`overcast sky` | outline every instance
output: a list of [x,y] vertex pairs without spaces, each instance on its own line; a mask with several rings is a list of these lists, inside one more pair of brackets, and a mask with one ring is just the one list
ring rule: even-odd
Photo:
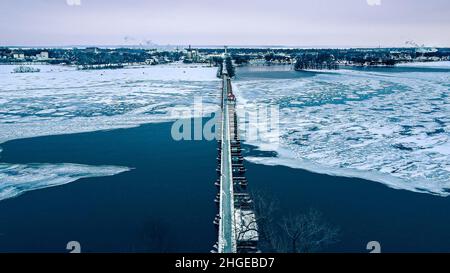
[[301,46],[404,46],[407,39],[430,46],[450,46],[450,0],[228,0],[222,2],[215,0],[1,0],[0,11],[0,45],[42,46],[49,45],[129,45],[143,43],[150,41],[157,44],[230,45],[276,45]]

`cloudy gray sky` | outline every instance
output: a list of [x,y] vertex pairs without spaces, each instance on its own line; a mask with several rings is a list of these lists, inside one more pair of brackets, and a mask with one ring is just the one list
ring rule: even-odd
[[444,0],[228,0],[221,3],[216,0],[1,0],[0,17],[0,45],[20,45],[25,46],[48,45],[103,45],[136,44],[152,41],[157,44],[230,45],[350,46],[404,46],[406,40],[413,40],[420,44],[432,46],[450,46],[450,0]]

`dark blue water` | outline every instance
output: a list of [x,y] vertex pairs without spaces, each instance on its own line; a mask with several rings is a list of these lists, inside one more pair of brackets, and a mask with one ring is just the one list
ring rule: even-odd
[[[132,171],[110,177],[82,179],[66,185],[28,192],[21,196],[0,202],[0,252],[35,251],[64,251],[68,241],[76,240],[81,243],[83,251],[98,252],[125,252],[140,251],[163,252],[208,252],[216,239],[216,232],[212,222],[217,209],[213,201],[215,194],[216,143],[204,141],[172,141],[170,135],[170,123],[147,125],[137,128],[68,135],[43,137],[12,141],[3,145],[2,161],[16,163],[43,162],[68,162],[95,165],[109,164],[133,167]],[[406,251],[450,252],[450,222],[448,215],[450,208],[450,199],[389,188],[381,184],[359,179],[327,176],[296,169],[251,164],[247,162],[247,174],[251,189],[268,193],[280,202],[280,218],[289,213],[300,213],[310,208],[316,209],[323,213],[325,219],[341,229],[340,241],[323,251],[354,252],[364,252],[367,241],[378,240],[382,245],[382,250],[388,252]],[[248,154],[261,154],[254,150],[246,149]]]
[[302,170],[279,166],[273,167],[247,163],[247,175],[252,188],[268,193],[280,203],[280,220],[283,215],[302,213],[310,208],[320,211],[323,215],[326,221],[340,228],[339,242],[329,247],[323,251],[338,252],[365,252],[366,244],[370,241],[380,241],[383,252],[450,252],[450,221],[449,217],[450,207],[450,198],[445,198],[432,195],[392,189],[382,184],[355,178],[336,177],[308,172]]
[[81,243],[83,251],[104,252],[152,251],[159,252],[204,252],[210,250],[215,241],[215,229],[212,223],[216,210],[214,199],[216,192],[214,184],[216,177],[216,142],[192,141],[179,142],[173,141],[170,135],[171,123],[145,125],[138,128],[58,136],[53,136],[13,141],[3,144],[2,161],[14,163],[47,162],[53,163],[64,162],[98,165],[118,165],[132,167],[132,171],[110,177],[82,179],[66,185],[28,192],[16,198],[0,201],[0,252],[11,251],[64,251],[68,241],[76,240]]

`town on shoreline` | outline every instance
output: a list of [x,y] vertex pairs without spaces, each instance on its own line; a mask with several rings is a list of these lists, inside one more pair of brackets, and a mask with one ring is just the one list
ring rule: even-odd
[[215,47],[190,47],[162,48],[108,47],[39,48],[5,47],[0,47],[0,64],[30,65],[35,64],[56,64],[76,66],[80,69],[109,69],[122,68],[129,65],[154,65],[180,62],[189,64],[196,63],[218,66],[223,62],[222,57],[224,50],[227,50],[235,66],[250,65],[292,65],[296,70],[317,69],[338,69],[343,66],[393,66],[400,63],[421,62],[450,61],[450,48],[413,47],[395,48],[367,48],[323,49],[285,48],[253,48],[235,47],[226,49]]

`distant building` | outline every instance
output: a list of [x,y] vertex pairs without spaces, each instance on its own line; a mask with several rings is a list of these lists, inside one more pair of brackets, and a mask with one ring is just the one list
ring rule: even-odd
[[49,59],[49,53],[46,51],[42,51],[41,53],[37,54],[36,53],[36,58],[41,60],[45,60]]
[[14,59],[18,59],[22,60],[25,59],[25,55],[22,53],[13,53],[13,57]]
[[98,54],[100,52],[100,48],[96,47],[87,47],[85,50],[85,52],[90,53]]
[[198,50],[194,49],[191,48],[191,45],[189,45],[189,46],[186,53],[186,57],[184,61],[187,63],[192,63],[199,62],[200,59],[199,56]]

